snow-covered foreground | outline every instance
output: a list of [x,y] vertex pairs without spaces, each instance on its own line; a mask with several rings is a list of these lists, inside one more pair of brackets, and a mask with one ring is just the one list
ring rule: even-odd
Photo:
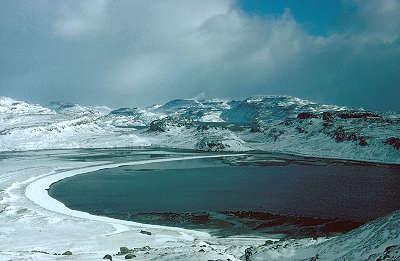
[[[135,158],[129,162],[83,162],[67,160],[62,158],[69,155],[79,155],[84,157],[87,152],[69,151],[47,151],[43,152],[26,152],[7,154],[2,154],[0,181],[1,194],[0,235],[0,260],[98,260],[107,254],[116,254],[123,245],[129,248],[151,246],[151,250],[135,253],[137,259],[148,260],[186,260],[190,256],[197,260],[220,258],[235,260],[234,256],[224,252],[225,246],[220,244],[210,247],[205,241],[212,239],[207,233],[187,230],[178,228],[170,228],[152,225],[148,225],[96,216],[68,209],[61,203],[48,196],[46,189],[51,183],[66,177],[104,168],[110,168],[125,165],[133,165],[176,160],[187,160],[206,157],[219,157],[223,155],[179,155],[169,158],[145,160],[139,160]],[[58,256],[53,253],[63,253],[70,250],[74,255],[68,256]],[[151,236],[140,233],[140,230],[152,231]],[[240,254],[242,242],[237,247]],[[124,259],[124,256],[117,257],[113,260]],[[197,252],[201,249],[206,249],[205,253]],[[90,152],[91,157],[96,152]]]
[[[137,248],[134,260],[318,260],[372,260],[400,260],[400,213],[397,212],[365,225],[344,235],[328,239],[324,238],[316,239],[286,240],[275,242],[265,242],[269,238],[215,238],[206,233],[182,229],[142,224],[91,215],[71,210],[48,196],[46,189],[52,183],[63,178],[103,168],[108,168],[125,165],[132,165],[175,160],[188,160],[200,157],[220,157],[224,155],[214,155],[156,151],[130,150],[114,152],[113,150],[55,150],[51,151],[7,152],[0,153],[0,260],[100,260],[107,254],[114,255],[112,260],[124,260],[125,255],[115,255],[120,247]],[[61,254],[70,250],[73,255],[53,255],[57,253]],[[151,235],[141,234],[140,230],[151,231]],[[238,155],[228,155],[233,158]],[[147,246],[151,248],[141,248]]]

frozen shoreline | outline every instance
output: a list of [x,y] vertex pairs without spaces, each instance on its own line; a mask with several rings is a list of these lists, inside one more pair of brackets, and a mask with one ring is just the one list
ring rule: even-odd
[[206,238],[211,236],[207,233],[179,228],[145,224],[134,222],[93,215],[88,213],[74,210],[67,208],[64,204],[49,196],[47,189],[48,190],[52,184],[69,177],[103,169],[118,168],[116,167],[127,166],[142,165],[147,164],[198,159],[211,158],[234,157],[244,155],[242,154],[228,154],[226,155],[217,155],[182,157],[177,158],[159,159],[139,161],[123,163],[109,164],[84,168],[57,173],[36,179],[27,186],[25,193],[26,197],[38,205],[48,210],[74,217],[82,218],[84,219],[108,223],[114,226],[116,230],[113,234],[121,233],[130,229],[129,226],[133,226],[137,228],[154,229],[167,229],[181,233],[183,239],[192,240],[196,237]]
[[[98,216],[69,209],[60,202],[49,196],[46,189],[52,184],[64,178],[102,169],[124,166],[208,158],[234,157],[244,154],[214,155],[198,155],[192,156],[185,153],[171,153],[175,158],[162,158],[146,160],[140,157],[127,162],[116,163],[112,161],[93,161],[89,162],[65,160],[62,155],[77,155],[84,156],[88,152],[77,150],[67,150],[63,151],[31,152],[14,153],[0,161],[0,224],[8,224],[0,227],[0,260],[59,260],[59,256],[53,254],[70,250],[73,254],[67,260],[99,260],[106,254],[116,254],[121,246],[126,246],[130,248],[147,246],[151,246],[151,251],[141,258],[139,252],[137,260],[169,260],[173,255],[185,256],[184,260],[197,260],[205,258],[212,259],[218,256],[238,260],[230,253],[220,252],[229,246],[224,244],[208,248],[206,252],[198,256],[194,254],[209,240],[216,243],[220,240],[215,239],[206,232],[196,231],[173,227],[150,225]],[[239,253],[243,252],[243,245],[260,239],[246,239],[236,247]],[[139,233],[141,229],[152,232],[151,236]],[[125,256],[115,256],[112,260],[123,260]],[[137,155],[142,155],[143,151],[138,151]],[[166,255],[170,257],[161,258]]]

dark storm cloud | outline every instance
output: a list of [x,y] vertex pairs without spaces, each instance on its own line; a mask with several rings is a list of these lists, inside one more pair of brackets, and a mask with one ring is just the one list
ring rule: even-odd
[[286,94],[323,102],[385,110],[400,110],[398,99],[400,95],[400,0],[345,1],[347,5],[353,5],[355,12],[337,30],[323,36],[309,35],[292,16],[289,9],[280,15],[251,16],[239,9],[234,1],[181,1],[175,0],[151,1],[125,1],[93,0],[61,2],[40,0],[30,1],[2,1],[0,13],[0,94],[37,102],[46,102],[50,100],[64,100],[84,103],[133,106],[161,102],[178,97],[193,97],[201,93],[209,97],[236,97],[260,94]]

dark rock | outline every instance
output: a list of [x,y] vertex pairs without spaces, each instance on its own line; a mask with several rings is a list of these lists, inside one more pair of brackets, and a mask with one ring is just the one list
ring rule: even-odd
[[400,260],[400,246],[398,245],[393,245],[386,247],[386,248],[383,253],[379,253],[371,255],[370,255],[368,260],[372,260],[374,259],[378,261],[387,260]]
[[124,254],[129,252],[129,249],[126,247],[120,247],[120,253]]
[[352,141],[357,141],[357,139],[358,139],[356,134],[354,132],[350,133],[347,137],[347,140]]
[[125,259],[132,259],[136,257],[136,255],[132,254],[127,254],[125,257]]
[[317,255],[309,259],[309,261],[314,261],[318,260],[319,256],[318,253]]
[[376,114],[369,112],[343,112],[345,113],[340,113],[338,116],[342,119],[352,119],[369,118],[380,118],[380,116]]
[[228,147],[230,147],[229,146],[222,143],[222,141],[211,139],[213,138],[204,137],[196,144],[196,148],[199,150],[204,151],[211,151],[216,152],[221,151]]
[[395,149],[399,150],[400,148],[400,138],[392,137],[389,138],[384,141],[385,146],[386,145],[390,145],[394,147]]
[[365,139],[364,137],[360,137],[359,140],[359,145],[362,146],[367,146],[368,144]]
[[138,248],[134,248],[133,250],[134,252],[141,251],[148,251],[152,248],[149,246],[143,246],[145,247]]
[[324,121],[330,121],[334,120],[334,117],[332,113],[330,112],[323,112],[323,115],[322,116]]
[[11,133],[12,132],[8,129],[5,129],[0,131],[0,135],[7,135]]
[[203,124],[199,126],[198,125],[197,130],[202,130],[203,131],[211,129],[210,128],[210,126],[205,124]]
[[324,122],[323,125],[324,128],[330,127],[334,125],[332,123]]
[[149,246],[145,246],[141,248],[143,250],[141,251],[146,251],[151,250],[151,247]]
[[396,247],[395,245],[391,245],[391,246],[386,247],[384,251],[384,252],[388,252],[392,249]]
[[316,114],[308,112],[301,112],[303,113],[299,113],[297,116],[298,119],[305,119],[314,118],[318,118],[318,116]]
[[112,261],[112,256],[108,254],[104,256],[103,259],[107,259]]
[[176,116],[168,116],[168,117],[161,119],[152,121],[150,124],[150,129],[151,131],[164,132],[169,131],[171,127],[185,127],[189,128],[194,126],[193,120],[189,118],[183,118]]
[[62,254],[63,255],[72,255],[72,252],[71,251],[67,251]]
[[358,145],[363,146],[367,146],[368,144],[365,136],[357,136],[356,132],[346,132],[342,126],[337,127],[332,133],[336,141],[336,142],[353,141],[359,141],[358,144]]
[[142,230],[139,232],[142,234],[148,235],[152,235],[152,233],[148,231]]
[[116,254],[119,255],[124,255],[129,253],[133,251],[133,250],[130,249],[126,247],[120,247],[120,251]]
[[305,130],[299,127],[296,127],[296,130],[300,133],[307,133]]
[[250,258],[253,254],[253,249],[254,251],[253,247],[250,247],[245,249],[245,253],[244,257],[245,261],[250,261]]
[[336,142],[342,142],[346,140],[346,134],[342,126],[340,126],[335,130],[334,130],[333,134],[334,134]]
[[274,241],[272,240],[266,240],[264,244],[264,246],[266,246],[274,243]]
[[197,252],[205,252],[205,250],[203,249],[201,249]]
[[33,253],[37,253],[46,254],[50,254],[48,252],[44,251],[36,250],[30,251]]

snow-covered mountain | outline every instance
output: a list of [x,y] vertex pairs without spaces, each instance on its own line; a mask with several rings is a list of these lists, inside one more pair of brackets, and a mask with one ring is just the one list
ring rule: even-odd
[[18,101],[5,97],[0,97],[0,151],[66,148],[153,146],[191,149],[209,151],[239,151],[256,150],[289,153],[311,156],[371,161],[400,163],[400,113],[380,113],[357,109],[322,104],[287,96],[259,96],[237,101],[216,99],[209,100],[181,99],[173,100],[165,104],[144,108],[123,108],[112,110],[103,106],[87,106],[63,103],[54,103],[44,106]]

